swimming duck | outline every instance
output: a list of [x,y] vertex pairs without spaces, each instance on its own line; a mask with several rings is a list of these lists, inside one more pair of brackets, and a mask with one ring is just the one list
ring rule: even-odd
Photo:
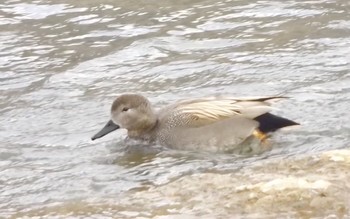
[[274,115],[269,112],[272,110],[271,103],[276,100],[286,97],[276,96],[252,98],[218,97],[203,98],[188,100],[182,100],[167,106],[157,111],[154,110],[149,100],[143,96],[138,94],[122,94],[114,100],[111,109],[111,120],[96,134],[91,138],[94,140],[102,137],[111,132],[120,128],[126,129],[129,138],[143,140],[149,142],[155,142],[171,148],[189,150],[220,151],[224,151],[236,147],[248,138],[252,137],[263,141],[267,138],[268,134],[282,128],[290,126],[299,125],[298,123],[288,119]]

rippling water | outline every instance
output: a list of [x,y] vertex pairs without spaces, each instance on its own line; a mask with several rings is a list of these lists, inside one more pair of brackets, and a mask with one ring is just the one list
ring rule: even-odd
[[[301,199],[288,200],[284,211],[249,210],[250,202],[244,202],[247,193],[238,200],[248,205],[243,211],[225,211],[235,205],[224,191],[223,196],[211,196],[206,189],[215,191],[220,183],[210,182],[211,178],[222,179],[227,188],[236,187],[230,176],[249,179],[263,171],[259,166],[266,161],[273,172],[275,159],[290,160],[291,164],[282,167],[281,172],[295,174],[294,165],[308,165],[305,161],[325,151],[347,148],[350,137],[349,96],[350,88],[350,3],[346,0],[306,1],[254,1],[250,0],[226,1],[198,0],[165,1],[55,0],[28,1],[20,0],[5,0],[0,3],[0,154],[0,217],[46,217],[59,218],[110,217],[133,218],[137,217],[178,218],[193,216],[224,217],[251,214],[251,218],[281,215],[300,216],[349,215],[350,203],[345,201],[326,211],[318,209],[325,201],[314,201],[310,211],[288,205]],[[107,121],[110,104],[116,95],[124,92],[144,93],[155,104],[160,107],[177,99],[217,94],[244,95],[264,95],[285,94],[293,98],[277,104],[280,114],[302,123],[302,128],[287,134],[278,133],[274,136],[272,149],[261,154],[245,157],[229,154],[210,154],[164,150],[157,148],[145,149],[141,147],[126,150],[123,141],[124,131],[117,132],[97,142],[91,142],[89,137]],[[336,163],[329,168],[329,159],[318,159],[320,169],[328,165],[330,172],[339,168]],[[214,208],[202,201],[210,199],[220,202]],[[306,169],[303,176],[313,178],[315,169]],[[345,178],[332,178],[330,182],[341,185]],[[266,173],[266,180],[272,180],[277,176]],[[240,188],[253,192],[255,186]],[[273,199],[265,199],[261,203],[272,203]],[[343,194],[349,194],[349,189],[342,188]],[[337,193],[327,190],[331,198]],[[181,196],[169,201],[170,195]],[[296,159],[300,154],[304,159]],[[145,200],[137,205],[137,200]],[[345,171],[338,174],[349,174]]]

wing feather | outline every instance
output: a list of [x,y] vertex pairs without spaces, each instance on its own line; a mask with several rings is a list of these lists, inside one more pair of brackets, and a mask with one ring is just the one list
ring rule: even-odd
[[229,118],[233,118],[237,116],[241,116],[249,119],[253,119],[272,110],[271,103],[276,100],[284,98],[286,97],[274,96],[272,97],[254,97],[246,98],[224,97],[213,97],[198,99],[180,101],[165,108],[160,113],[161,119],[167,120],[173,124],[177,124],[176,126],[186,125],[186,127],[198,127],[206,125]]

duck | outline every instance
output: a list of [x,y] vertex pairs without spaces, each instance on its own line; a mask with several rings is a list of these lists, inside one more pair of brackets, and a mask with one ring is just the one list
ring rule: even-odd
[[223,151],[227,151],[233,149],[245,141],[250,138],[258,139],[259,142],[263,142],[274,132],[285,127],[301,125],[295,121],[278,116],[271,113],[273,109],[272,103],[278,100],[288,98],[283,96],[253,97],[249,97],[245,98],[220,96],[181,100],[163,107],[159,110],[155,110],[149,100],[144,96],[140,94],[130,93],[120,95],[113,101],[110,112],[110,119],[105,126],[92,137],[91,140],[96,140],[118,129],[126,129],[128,138],[144,141],[148,143],[155,143],[170,148],[184,150]]

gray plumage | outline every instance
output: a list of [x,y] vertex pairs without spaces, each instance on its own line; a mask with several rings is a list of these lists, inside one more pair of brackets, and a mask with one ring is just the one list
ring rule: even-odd
[[[113,102],[111,110],[111,121],[98,133],[92,138],[93,140],[101,137],[118,128],[124,128],[128,130],[128,135],[130,138],[139,139],[151,142],[155,142],[172,148],[190,150],[224,151],[233,149],[249,137],[254,136],[261,140],[266,133],[284,127],[299,124],[290,120],[270,114],[272,101],[283,98],[283,97],[244,98],[222,97],[216,97],[179,101],[164,108],[156,112],[153,109],[150,102],[144,97],[138,94],[123,94]],[[265,129],[260,131],[259,127]]]

